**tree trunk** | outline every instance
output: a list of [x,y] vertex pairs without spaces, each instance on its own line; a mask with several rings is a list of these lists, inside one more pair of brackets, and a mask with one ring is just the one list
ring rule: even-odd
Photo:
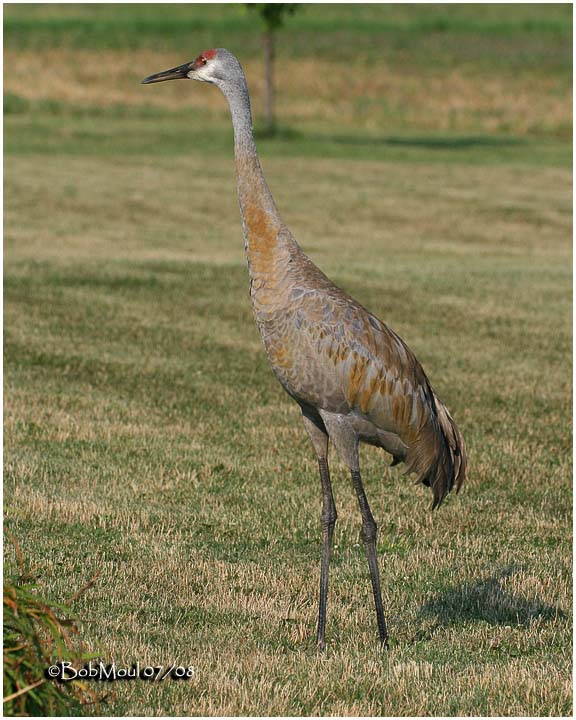
[[274,30],[268,29],[263,32],[263,42],[265,66],[265,126],[267,134],[273,135],[275,131],[274,102],[274,91],[273,70],[275,49],[274,36]]

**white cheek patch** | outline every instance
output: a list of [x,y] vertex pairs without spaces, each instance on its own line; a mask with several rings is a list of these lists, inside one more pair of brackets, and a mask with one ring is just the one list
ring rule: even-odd
[[191,71],[186,75],[190,79],[196,80],[204,82],[211,82],[212,80],[209,73],[207,72],[205,67],[201,67],[195,71]]

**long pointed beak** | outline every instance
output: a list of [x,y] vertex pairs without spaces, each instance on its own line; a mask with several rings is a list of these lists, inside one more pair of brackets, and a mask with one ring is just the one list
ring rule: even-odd
[[155,74],[148,76],[140,82],[143,84],[148,84],[177,79],[187,79],[189,71],[193,70],[193,62],[189,62],[180,66]]

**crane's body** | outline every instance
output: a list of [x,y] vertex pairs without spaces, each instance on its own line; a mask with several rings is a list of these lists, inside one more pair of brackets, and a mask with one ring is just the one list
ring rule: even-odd
[[[458,444],[457,431],[445,408],[435,395],[420,365],[404,342],[387,326],[329,280],[306,256],[286,228],[282,228],[275,234],[264,274],[251,266],[251,295],[255,316],[272,369],[284,389],[311,415],[333,414],[348,424],[361,441],[381,447],[393,455],[396,462],[403,461],[434,489],[436,505],[441,502],[459,473],[442,473],[429,477],[436,469],[433,462],[440,456],[448,464],[458,463]],[[442,443],[446,439],[447,458],[442,455]]]
[[458,490],[467,471],[464,441],[450,414],[434,392],[418,360],[397,334],[332,282],[306,256],[282,220],[264,178],[254,142],[248,90],[241,66],[232,54],[223,49],[205,51],[195,61],[145,79],[146,83],[188,77],[217,84],[228,100],[232,115],[239,202],[250,278],[250,295],[256,320],[272,370],[287,393],[301,406],[304,423],[318,457],[323,499],[322,516],[323,537],[318,632],[318,645],[323,649],[330,549],[336,516],[328,466],[328,443],[330,439],[350,470],[363,518],[362,534],[367,550],[381,642],[387,644],[376,552],[376,527],[361,482],[357,444],[364,442],[383,448],[393,456],[393,464],[401,462],[434,492],[433,508],[438,506],[455,484]]

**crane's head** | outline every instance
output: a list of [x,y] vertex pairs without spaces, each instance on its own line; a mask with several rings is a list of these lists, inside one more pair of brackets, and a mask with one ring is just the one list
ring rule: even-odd
[[220,86],[224,81],[233,80],[238,72],[242,75],[241,66],[233,54],[222,48],[205,50],[195,60],[162,72],[149,76],[142,80],[142,84],[148,84],[178,79],[191,79],[215,84]]

